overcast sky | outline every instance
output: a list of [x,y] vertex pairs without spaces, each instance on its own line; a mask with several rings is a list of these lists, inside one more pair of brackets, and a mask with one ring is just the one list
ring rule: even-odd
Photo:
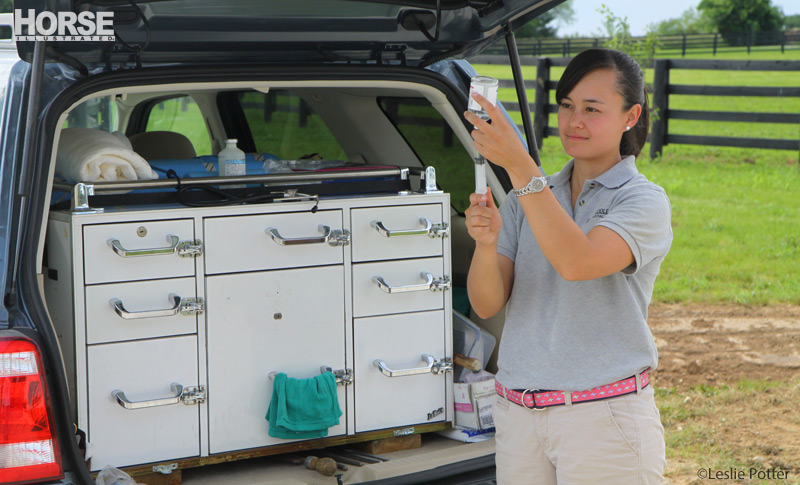
[[[605,3],[617,17],[628,17],[632,35],[643,35],[648,24],[671,18],[679,17],[686,9],[698,6],[700,0],[670,0],[666,1],[656,0],[573,0],[573,7],[575,11],[574,21],[568,26],[559,28],[559,35],[577,33],[582,37],[591,37],[603,31],[601,24],[603,17],[597,11]],[[773,5],[780,7],[786,15],[800,14],[800,0],[772,0]]]

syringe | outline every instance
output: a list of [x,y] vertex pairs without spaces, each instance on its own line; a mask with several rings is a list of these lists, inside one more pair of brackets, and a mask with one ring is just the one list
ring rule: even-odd
[[[475,192],[478,194],[487,194],[486,167],[485,158],[479,155],[474,159],[475,175]],[[480,202],[479,205],[486,206],[486,202]]]
[[[473,92],[477,92],[494,105],[496,105],[498,88],[499,83],[497,79],[486,76],[476,76],[471,78],[469,103],[468,104],[468,110],[478,116],[485,121],[489,121],[489,116],[486,112],[471,96]],[[486,160],[482,155],[477,154],[474,160],[475,164],[475,192],[479,194],[486,194],[487,190],[486,169]],[[485,202],[481,202],[480,205],[485,207]]]

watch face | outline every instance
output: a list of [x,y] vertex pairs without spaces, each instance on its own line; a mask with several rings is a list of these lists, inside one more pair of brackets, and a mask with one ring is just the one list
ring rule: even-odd
[[545,185],[545,181],[537,178],[538,179],[533,180],[532,184],[532,189],[536,192],[543,190]]

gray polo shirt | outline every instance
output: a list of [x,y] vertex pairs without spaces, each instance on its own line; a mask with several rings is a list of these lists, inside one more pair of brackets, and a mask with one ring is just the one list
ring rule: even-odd
[[629,156],[595,179],[587,180],[573,210],[570,183],[573,161],[568,162],[561,171],[548,178],[550,188],[563,208],[587,234],[597,224],[610,228],[624,239],[634,255],[635,263],[619,272],[594,280],[571,282],[562,278],[542,253],[517,198],[511,192],[501,207],[503,224],[498,243],[498,252],[514,261],[514,284],[506,310],[506,319],[499,350],[497,379],[506,387],[572,391],[588,389],[620,380],[646,368],[656,369],[657,351],[646,321],[655,279],[672,242],[670,203],[663,189],[638,172],[634,156]]

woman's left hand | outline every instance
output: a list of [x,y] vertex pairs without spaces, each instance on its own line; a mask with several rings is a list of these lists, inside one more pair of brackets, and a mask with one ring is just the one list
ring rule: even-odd
[[466,120],[476,127],[471,134],[476,150],[487,159],[505,169],[511,174],[517,174],[529,180],[531,168],[536,166],[514,129],[499,108],[493,105],[485,98],[477,93],[472,93],[473,98],[484,109],[491,119],[491,124],[483,120],[472,112],[467,111],[464,115]]

